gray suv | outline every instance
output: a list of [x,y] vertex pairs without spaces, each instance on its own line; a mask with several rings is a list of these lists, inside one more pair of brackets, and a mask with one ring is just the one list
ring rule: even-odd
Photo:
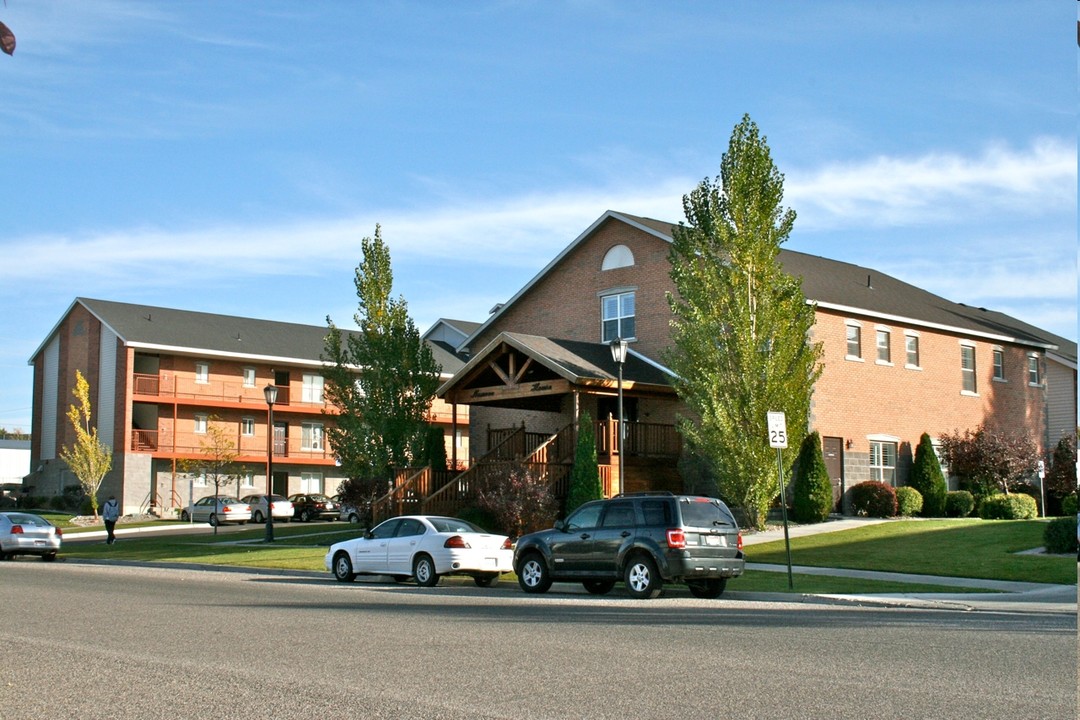
[[716,598],[723,593],[728,578],[744,573],[741,533],[729,508],[719,499],[663,493],[636,493],[585,503],[551,529],[519,537],[514,554],[514,566],[521,588],[528,593],[545,593],[555,581],[581,582],[590,594],[606,594],[621,579],[633,598],[653,598],[660,594],[665,582],[685,582],[696,598]]

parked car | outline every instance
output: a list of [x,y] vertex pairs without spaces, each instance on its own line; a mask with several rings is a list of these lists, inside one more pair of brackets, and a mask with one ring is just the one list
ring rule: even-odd
[[396,517],[385,521],[358,538],[337,543],[331,546],[325,558],[325,566],[339,582],[351,582],[358,574],[389,575],[400,581],[413,577],[419,586],[434,587],[442,575],[459,574],[471,576],[477,586],[488,587],[497,582],[501,574],[512,570],[513,550],[508,536],[490,533],[466,521],[451,517],[413,515]]
[[613,498],[584,504],[564,520],[556,522],[554,528],[522,536],[516,544],[514,564],[521,588],[528,593],[545,593],[554,581],[580,581],[591,594],[606,594],[621,579],[631,597],[652,598],[659,595],[665,582],[685,582],[695,597],[714,598],[721,595],[729,578],[743,574],[745,562],[742,550],[742,537],[733,514],[721,500],[705,497],[676,495],[669,493],[622,494]]
[[315,519],[333,520],[337,519],[339,511],[336,503],[328,497],[322,494],[295,494],[288,498],[293,504],[294,517],[306,522]]
[[252,515],[250,506],[234,497],[228,496],[208,496],[196,501],[190,509],[186,508],[181,511],[181,521],[207,522],[212,526],[228,523],[244,524],[250,520]]
[[[293,504],[286,497],[274,494],[270,496],[272,510],[271,514],[274,521],[282,520],[290,522],[294,514]],[[253,494],[241,498],[241,502],[247,503],[251,508],[252,512],[251,523],[265,523],[267,502],[265,494]]]
[[353,524],[359,524],[369,522],[371,511],[369,502],[362,507],[343,501],[342,495],[335,495],[330,499],[339,505],[338,519]]
[[16,555],[38,555],[45,561],[54,561],[62,543],[62,531],[40,515],[16,511],[0,512],[0,560],[6,560]]

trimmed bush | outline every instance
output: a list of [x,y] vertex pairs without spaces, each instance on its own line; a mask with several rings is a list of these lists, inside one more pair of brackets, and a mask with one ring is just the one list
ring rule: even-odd
[[906,486],[896,488],[897,511],[900,516],[909,517],[916,515],[924,508],[924,499],[921,493],[915,488]]
[[996,494],[983,498],[979,504],[978,513],[980,518],[988,520],[998,519],[1007,520],[1030,519],[1037,517],[1037,503],[1031,496],[1024,494]]
[[890,485],[877,481],[870,481],[855,485],[850,490],[851,507],[856,515],[863,515],[871,517],[894,517],[897,513],[897,503],[896,492]]
[[947,517],[955,517],[959,518],[969,516],[973,511],[975,507],[975,502],[974,497],[969,491],[963,490],[948,492],[946,496],[945,511]]
[[571,472],[568,494],[565,501],[565,511],[567,515],[581,505],[587,502],[603,498],[603,489],[598,467],[597,452],[594,425],[590,414],[586,411],[581,416],[579,421],[574,461]]
[[1077,528],[1077,516],[1056,518],[1048,523],[1044,531],[1044,545],[1046,553],[1061,554],[1072,554],[1078,551]]
[[926,517],[943,517],[946,513],[947,484],[929,434],[924,432],[916,449],[911,474],[907,485],[918,491],[922,497],[921,514]]
[[792,507],[794,521],[802,523],[817,523],[826,520],[833,508],[832,485],[823,459],[820,436],[815,430],[804,438],[796,463],[796,471],[793,487]]
[[491,513],[479,507],[467,507],[456,513],[456,517],[478,526],[489,532],[501,533],[503,529],[495,516]]
[[1078,511],[1078,497],[1075,493],[1062,498],[1061,503],[1062,514],[1067,516],[1070,515],[1076,515]]

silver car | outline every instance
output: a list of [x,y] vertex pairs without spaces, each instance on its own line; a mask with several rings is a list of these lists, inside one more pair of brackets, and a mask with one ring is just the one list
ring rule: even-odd
[[[284,496],[275,494],[270,495],[273,521],[291,522],[294,512],[293,503]],[[263,494],[253,494],[241,498],[241,502],[247,503],[252,509],[251,522],[258,524],[266,521],[267,495]]]
[[252,515],[250,506],[234,497],[226,496],[208,496],[196,501],[190,509],[186,508],[181,512],[181,521],[207,522],[212,526],[228,523],[244,524],[250,520]]
[[62,530],[38,515],[16,511],[0,512],[0,560],[6,560],[13,556],[22,554],[39,556],[45,561],[55,561],[62,542]]

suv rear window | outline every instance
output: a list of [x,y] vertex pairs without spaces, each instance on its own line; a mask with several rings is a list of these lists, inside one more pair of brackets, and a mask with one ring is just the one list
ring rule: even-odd
[[680,502],[684,526],[695,527],[736,526],[734,518],[728,510],[717,502],[703,499],[688,499]]
[[663,500],[644,500],[640,503],[646,526],[668,526],[673,524],[673,520],[671,517],[671,502]]

